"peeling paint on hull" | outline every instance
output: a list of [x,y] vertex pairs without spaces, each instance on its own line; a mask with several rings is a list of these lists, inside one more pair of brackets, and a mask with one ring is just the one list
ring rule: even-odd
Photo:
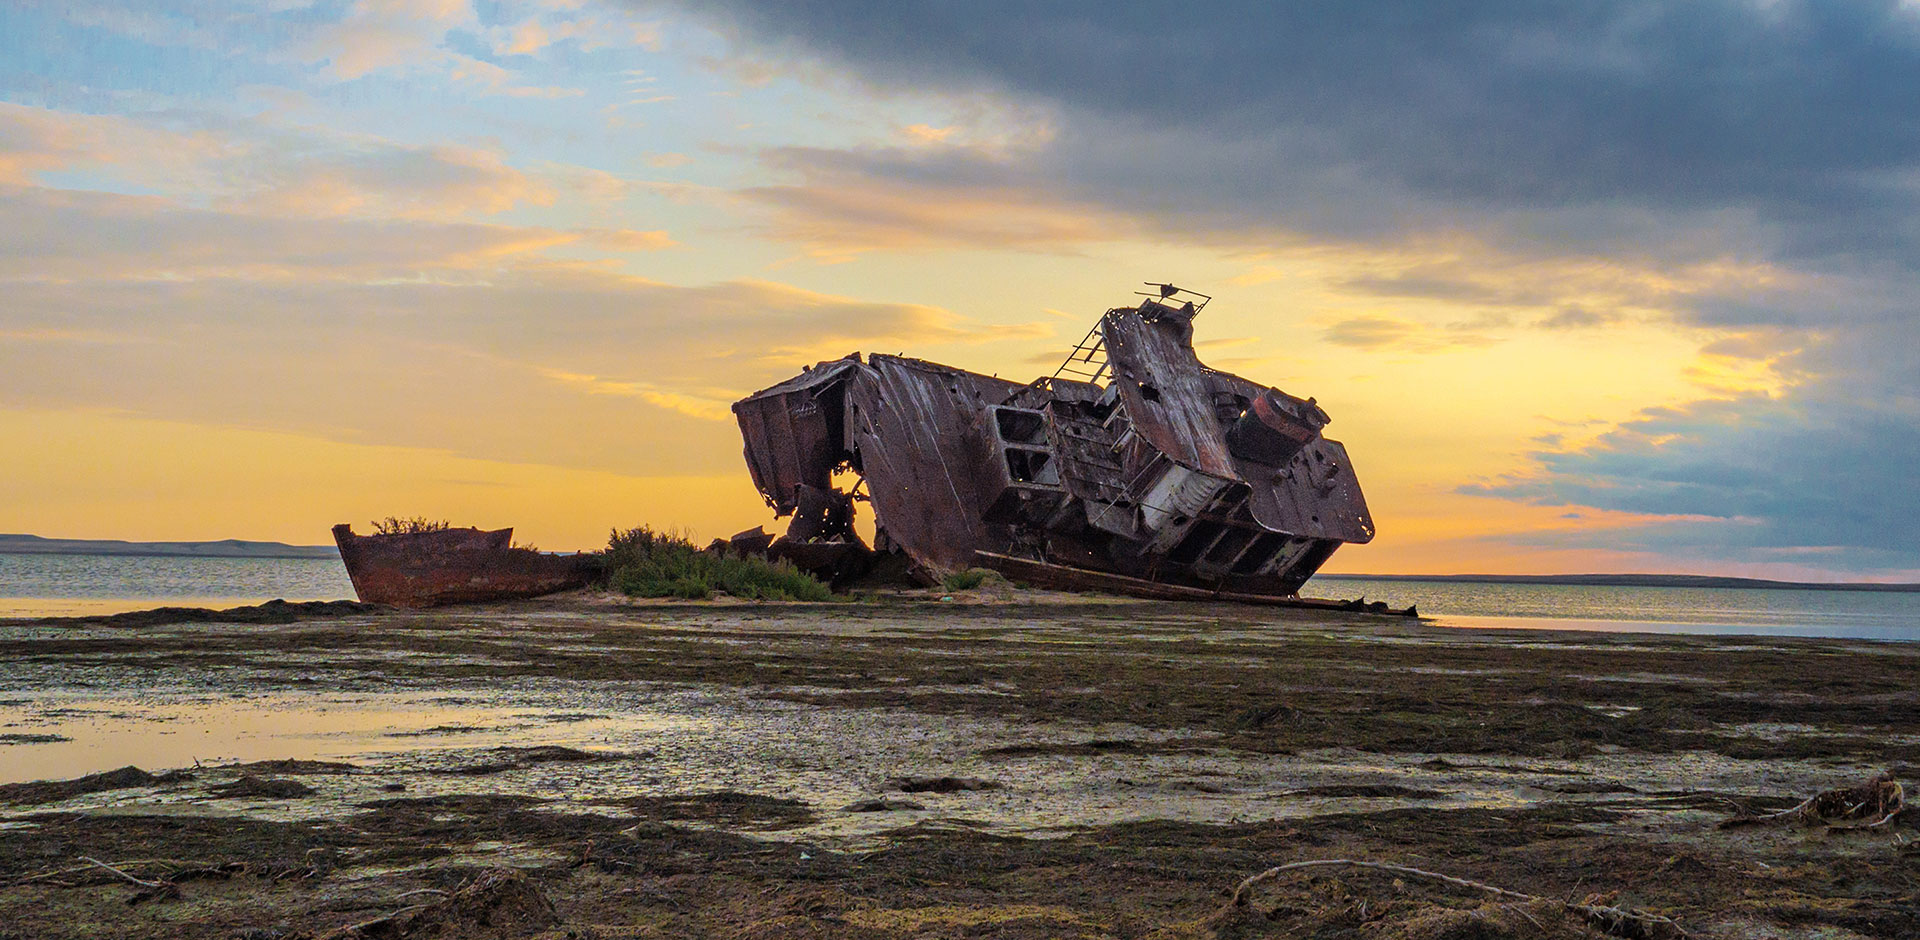
[[587,555],[549,555],[530,549],[512,547],[512,528],[486,531],[472,528],[389,535],[355,535],[348,524],[336,525],[332,530],[342,559],[360,601],[410,608],[532,597],[585,586],[591,573]]
[[[903,553],[925,580],[979,564],[1063,587],[1096,588],[1150,596],[1290,600],[1341,544],[1370,541],[1375,529],[1344,446],[1319,433],[1330,420],[1316,403],[1203,365],[1193,352],[1192,324],[1207,298],[1163,285],[1138,306],[1109,309],[1056,374],[1023,384],[911,358],[856,353],[817,366],[734,404],[754,482],[776,516],[797,518],[780,545],[841,544],[864,550],[851,524],[855,503],[866,502],[875,516],[877,553]],[[844,492],[834,484],[850,472],[858,482]]]

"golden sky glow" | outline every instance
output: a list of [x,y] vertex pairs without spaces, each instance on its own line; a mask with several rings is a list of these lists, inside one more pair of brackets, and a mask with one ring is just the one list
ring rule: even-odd
[[0,438],[34,444],[0,453],[0,477],[18,529],[62,533],[64,537],[142,540],[207,540],[237,536],[310,545],[334,523],[349,522],[364,533],[371,519],[390,515],[378,506],[492,527],[516,526],[516,538],[552,550],[598,545],[616,520],[649,521],[657,526],[707,532],[747,529],[765,514],[745,474],[652,477],[465,458],[418,448],[349,444],[296,434],[194,425],[100,413],[11,411],[0,413]]
[[[1902,292],[1855,270],[1824,274],[1781,249],[1787,231],[1744,205],[1573,198],[1583,180],[1485,179],[1417,150],[1343,158],[1330,141],[1374,120],[1298,127],[1257,97],[1217,127],[1143,92],[1137,115],[1091,91],[1009,70],[1004,81],[907,81],[913,62],[865,72],[827,37],[766,38],[744,18],[608,0],[363,0],[282,8],[158,6],[139,18],[84,4],[5,13],[15,80],[0,96],[0,531],[75,538],[325,540],[330,524],[409,514],[504,527],[547,549],[595,548],[616,525],[680,526],[704,540],[773,521],[750,486],[727,404],[810,363],[858,350],[912,355],[1023,380],[1048,373],[1099,314],[1151,279],[1214,294],[1195,336],[1206,362],[1321,402],[1353,457],[1380,535],[1335,557],[1330,572],[1677,570],[1825,577],[1831,534],[1793,534],[1742,443],[1714,444],[1723,428],[1797,432],[1809,389],[1836,396],[1836,349],[1887,349],[1861,338]],[[1726,550],[1651,537],[1675,526],[1732,533]],[[1894,546],[1854,566],[1884,576],[1920,566]],[[1778,313],[1787,304],[1865,312],[1828,322]],[[1679,454],[1710,445],[1726,467]]]

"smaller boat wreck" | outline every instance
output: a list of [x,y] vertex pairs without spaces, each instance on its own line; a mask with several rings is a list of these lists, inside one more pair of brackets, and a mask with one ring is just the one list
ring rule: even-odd
[[513,528],[484,531],[476,528],[444,529],[392,534],[356,535],[349,524],[339,524],[332,531],[344,565],[360,601],[418,609],[446,604],[531,597],[581,587],[592,578],[595,555],[553,555],[512,545]]
[[[904,565],[924,581],[977,565],[1042,588],[1106,591],[1153,598],[1208,599],[1388,612],[1382,603],[1301,600],[1297,592],[1342,544],[1369,542],[1375,530],[1346,449],[1321,433],[1331,420],[1318,402],[1205,366],[1193,351],[1194,322],[1211,298],[1170,285],[1154,285],[1137,305],[1108,310],[1053,374],[1024,384],[912,358],[855,354],[818,365],[734,404],[753,481],[777,517],[792,517],[784,536],[773,542],[759,529],[734,537],[735,548],[784,557],[841,585],[876,567]],[[874,543],[867,546],[855,531],[855,506],[861,502],[873,511]]]

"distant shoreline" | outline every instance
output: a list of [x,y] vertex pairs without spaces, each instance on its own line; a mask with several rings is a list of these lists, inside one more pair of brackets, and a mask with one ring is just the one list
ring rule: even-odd
[[[1701,588],[1920,593],[1920,583],[1844,582],[1801,582],[1716,576],[1649,574],[1577,574],[1531,575],[1478,574],[1425,575],[1323,573],[1315,577],[1386,582],[1419,582]],[[117,540],[52,539],[23,534],[0,534],[0,554],[73,555],[201,558],[339,559],[337,547],[326,545],[300,546],[277,542],[226,540],[194,542],[133,542]]]
[[338,549],[332,546],[300,546],[283,543],[237,540],[233,539],[198,542],[133,542],[118,540],[52,539],[23,534],[0,534],[0,554],[124,556],[151,557],[216,558],[338,559]]
[[1920,593],[1920,583],[1844,582],[1799,582],[1715,576],[1641,574],[1500,575],[1496,574],[1416,575],[1346,574],[1324,573],[1315,577],[1390,582],[1424,582],[1653,587],[1711,588]]

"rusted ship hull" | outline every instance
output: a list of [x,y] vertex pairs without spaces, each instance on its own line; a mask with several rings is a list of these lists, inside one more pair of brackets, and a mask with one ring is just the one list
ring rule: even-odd
[[343,562],[360,601],[412,608],[532,597],[585,586],[593,574],[589,556],[545,554],[531,549],[512,547],[512,528],[486,531],[471,528],[388,535],[357,535],[344,523],[332,529]]
[[875,552],[902,552],[928,577],[977,565],[1050,586],[1161,596],[1290,600],[1341,544],[1369,542],[1375,530],[1344,446],[1319,433],[1330,420],[1316,403],[1203,365],[1192,350],[1192,322],[1206,298],[1165,286],[1137,306],[1110,309],[1054,375],[1023,384],[915,359],[858,353],[822,364],[734,404],[754,482],[776,515],[795,517],[775,551],[801,544],[854,544],[853,503],[868,502],[875,517]]

